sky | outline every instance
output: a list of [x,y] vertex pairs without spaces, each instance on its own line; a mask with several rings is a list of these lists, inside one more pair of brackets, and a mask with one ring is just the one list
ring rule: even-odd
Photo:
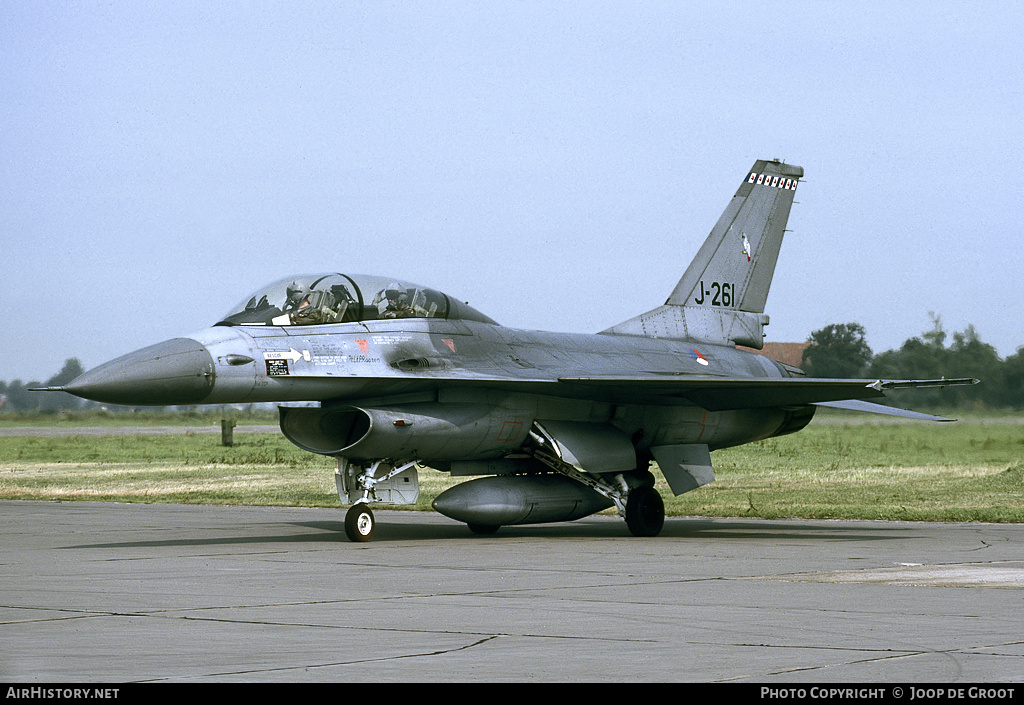
[[1005,358],[1024,343],[1024,250],[1021,239],[1024,90],[1024,5],[1017,2],[599,2],[385,2],[0,1],[0,380],[46,381],[73,356],[87,369],[141,347],[206,328],[261,286],[294,273],[330,271],[390,276],[443,290],[511,328],[595,333],[663,303],[755,160],[778,158],[805,168],[767,305],[767,341],[795,342],[832,323],[860,323],[876,354],[932,329],[934,315],[949,334],[971,326]]

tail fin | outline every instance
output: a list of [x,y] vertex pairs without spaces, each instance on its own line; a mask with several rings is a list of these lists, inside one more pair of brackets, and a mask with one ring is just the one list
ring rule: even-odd
[[804,169],[777,161],[758,160],[754,165],[664,305],[609,329],[603,333],[686,339],[713,344],[740,344],[760,350],[763,345],[763,327],[769,320],[763,313],[798,181]]

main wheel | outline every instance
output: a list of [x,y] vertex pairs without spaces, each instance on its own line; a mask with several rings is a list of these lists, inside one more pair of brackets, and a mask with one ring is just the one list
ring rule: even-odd
[[641,486],[633,488],[629,493],[626,504],[625,521],[630,532],[635,536],[649,537],[658,535],[663,528],[665,515],[663,501],[659,493],[652,487]]
[[354,505],[348,510],[345,520],[345,530],[346,534],[351,541],[358,542],[365,542],[371,540],[374,532],[375,524],[375,519],[373,514],[369,507],[364,503],[361,502]]

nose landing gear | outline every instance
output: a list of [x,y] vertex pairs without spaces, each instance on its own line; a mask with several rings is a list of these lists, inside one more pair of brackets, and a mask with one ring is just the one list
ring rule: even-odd
[[348,538],[354,542],[366,542],[372,539],[375,527],[375,518],[369,506],[365,502],[361,502],[354,505],[347,511],[345,521],[345,531]]

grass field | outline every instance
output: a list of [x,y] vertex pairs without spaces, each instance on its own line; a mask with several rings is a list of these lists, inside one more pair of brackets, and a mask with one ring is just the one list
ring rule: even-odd
[[[862,418],[835,417],[792,435],[714,452],[716,483],[675,498],[662,481],[658,482],[669,515],[890,519],[899,520],[1024,522],[1024,425],[989,416],[947,424],[921,423],[864,423]],[[332,459],[300,451],[279,434],[236,433],[234,447],[221,447],[219,434],[191,434],[186,431],[164,435],[68,436],[0,436],[0,499],[80,500],[339,507],[334,488]],[[421,497],[410,509],[427,509],[436,495],[452,484],[448,475],[428,470],[420,473]]]

